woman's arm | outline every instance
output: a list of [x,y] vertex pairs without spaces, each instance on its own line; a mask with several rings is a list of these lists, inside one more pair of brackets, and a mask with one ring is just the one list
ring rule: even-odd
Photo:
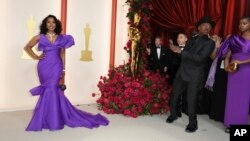
[[217,52],[219,48],[215,47],[211,55],[210,56],[210,57],[213,61],[216,57]]
[[44,57],[42,56],[44,55],[38,56],[37,53],[36,55],[32,49],[38,42],[40,37],[39,35],[35,36],[34,36],[27,44],[24,48],[24,49],[30,57],[31,57],[36,60],[38,60]]
[[62,57],[63,66],[63,70],[65,70],[65,49],[61,49],[60,53],[61,59]]
[[245,64],[250,63],[250,58],[248,59],[243,61],[239,61],[238,65],[239,64]]
[[215,42],[215,47],[211,55],[210,56],[211,59],[215,59],[215,58],[217,54],[217,52],[221,45],[221,42],[222,38],[216,35],[214,35],[214,39],[213,39]]
[[60,51],[60,55],[62,59],[63,67],[62,75],[60,80],[60,84],[64,84],[65,70],[65,49],[61,49]]
[[249,59],[238,61],[240,60],[232,60],[231,63],[237,63],[238,65],[250,63],[250,57]]

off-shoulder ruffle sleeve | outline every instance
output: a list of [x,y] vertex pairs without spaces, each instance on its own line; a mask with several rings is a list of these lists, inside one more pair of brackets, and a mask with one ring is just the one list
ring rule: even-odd
[[68,48],[74,45],[75,44],[74,39],[71,35],[62,35],[62,38],[59,46],[61,47],[59,48]]

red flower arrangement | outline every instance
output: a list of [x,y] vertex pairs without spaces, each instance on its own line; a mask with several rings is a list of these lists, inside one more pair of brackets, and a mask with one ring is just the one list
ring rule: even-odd
[[[127,64],[121,65],[117,67],[110,68],[107,76],[101,76],[98,85],[101,95],[97,101],[99,109],[109,114],[123,114],[132,117],[136,117],[142,115],[149,115],[163,113],[167,112],[169,109],[169,104],[168,106],[170,88],[167,83],[167,78],[162,76],[158,73],[154,73],[147,70],[146,48],[151,36],[150,19],[150,12],[152,9],[151,0],[127,0],[126,2],[130,7],[127,16],[129,19],[128,25],[133,26],[134,14],[139,12],[141,17],[141,21],[138,27],[139,31],[142,33],[140,42],[137,47],[141,55],[138,62],[138,74],[134,77],[132,77],[130,66],[131,60],[129,60]],[[131,56],[131,40],[129,40],[124,48]],[[93,92],[92,96],[94,97],[97,95]]]
[[169,92],[170,88],[168,86],[166,82],[166,78],[161,76],[159,73],[153,73],[145,70],[141,76],[136,78],[132,78],[129,74],[129,64],[126,64],[109,70],[108,77],[101,77],[98,86],[101,92],[101,97],[96,101],[99,105],[99,109],[100,109],[109,114],[122,114],[127,115],[132,117],[136,117],[140,115],[147,115],[163,113],[167,112],[169,109],[168,104]]

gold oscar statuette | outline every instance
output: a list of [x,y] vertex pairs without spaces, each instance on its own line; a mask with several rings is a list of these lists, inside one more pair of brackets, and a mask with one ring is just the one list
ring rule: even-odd
[[[30,39],[34,36],[35,28],[35,23],[34,19],[32,15],[30,15],[28,20],[27,23],[28,36],[28,40],[32,40]],[[22,59],[32,59],[23,49],[23,52]],[[39,54],[38,51],[37,46],[33,48],[32,48],[35,53],[38,54]]]
[[80,60],[83,61],[93,61],[92,56],[92,52],[93,51],[89,50],[89,41],[91,32],[91,28],[90,28],[89,24],[86,24],[86,27],[84,28],[85,42],[85,50],[81,51],[81,56]]
[[139,53],[137,51],[137,46],[140,41],[141,37],[141,33],[138,28],[138,26],[140,22],[141,17],[139,13],[135,13],[134,18],[134,22],[133,22],[134,24],[133,25],[129,27],[129,32],[128,30],[130,40],[132,41],[131,48],[131,64],[130,66],[133,78],[137,73],[138,65],[139,56]]

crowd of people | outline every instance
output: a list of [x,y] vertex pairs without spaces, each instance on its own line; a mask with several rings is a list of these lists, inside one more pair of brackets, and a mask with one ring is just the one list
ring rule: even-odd
[[174,45],[172,40],[169,41],[169,47],[163,47],[161,37],[155,37],[155,44],[148,47],[147,51],[148,55],[148,68],[154,72],[158,71],[163,75],[169,78],[168,84],[173,86],[169,103],[170,103],[170,114],[166,121],[168,123],[172,123],[180,117],[182,117],[182,112],[186,113],[189,118],[189,122],[185,130],[187,132],[195,132],[198,128],[197,113],[208,114],[210,118],[224,123],[225,127],[225,132],[229,133],[230,129],[230,125],[238,124],[240,125],[248,124],[250,100],[250,94],[247,82],[250,75],[250,17],[248,16],[240,18],[239,25],[240,35],[228,35],[222,43],[222,38],[217,35],[210,35],[210,32],[215,25],[215,22],[209,17],[203,17],[196,25],[197,34],[193,35],[188,39],[184,33],[179,33],[177,39],[178,45]]
[[[189,38],[185,33],[179,33],[177,39],[178,45],[174,45],[172,40],[169,41],[169,47],[163,46],[163,39],[159,36],[155,37],[154,43],[147,48],[148,62],[148,69],[154,72],[158,72],[163,76],[168,76],[168,81],[165,85],[172,85],[171,97],[169,101],[170,107],[170,114],[166,121],[168,123],[172,123],[182,116],[182,112],[186,113],[189,118],[189,122],[185,130],[187,132],[195,132],[198,128],[197,114],[199,110],[198,104],[200,95],[205,95],[208,91],[203,89],[206,87],[211,95],[209,99],[208,113],[211,119],[224,122],[226,132],[230,132],[230,125],[235,124],[248,124],[250,100],[250,88],[248,85],[248,78],[250,78],[250,16],[245,16],[240,19],[239,24],[239,29],[241,33],[238,35],[229,35],[222,43],[222,38],[217,35],[210,36],[210,32],[216,23],[208,17],[204,17],[196,24],[197,34],[193,35]],[[40,131],[43,129],[57,130],[62,129],[66,124],[70,127],[77,127],[81,126],[89,128],[94,128],[102,125],[106,126],[110,123],[105,117],[99,114],[95,115],[76,109],[64,95],[59,83],[64,70],[63,60],[61,54],[61,49],[68,48],[75,44],[72,35],[65,35],[61,34],[61,22],[54,16],[49,14],[42,22],[40,29],[40,34],[35,36],[29,41],[25,47],[26,52],[34,59],[39,60],[37,69],[39,78],[41,85],[30,90],[32,95],[40,95],[40,97],[29,125],[26,130],[29,131]],[[38,43],[38,49],[43,52],[40,56],[34,53],[32,49]]]

